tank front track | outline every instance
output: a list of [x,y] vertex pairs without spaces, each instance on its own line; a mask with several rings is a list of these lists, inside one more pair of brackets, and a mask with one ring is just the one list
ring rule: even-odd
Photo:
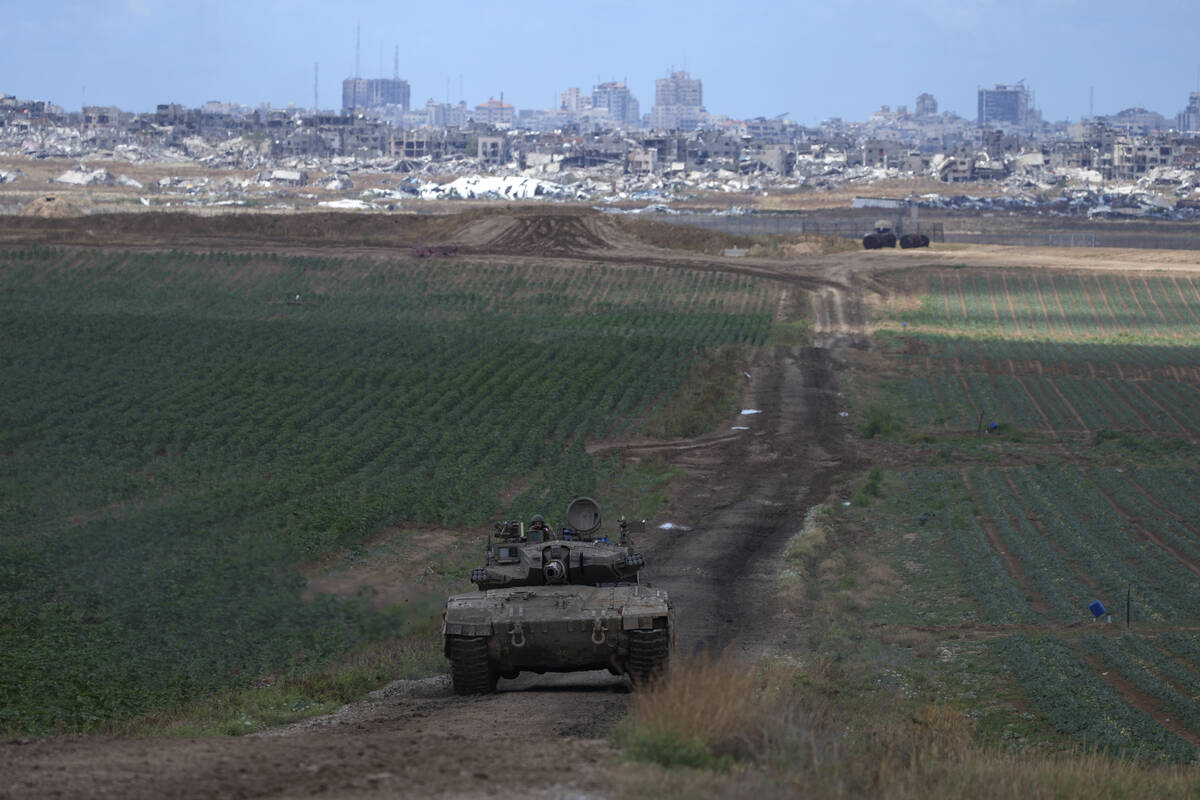
[[645,686],[666,670],[669,657],[668,631],[663,628],[649,630],[629,630],[629,650],[627,670],[631,680],[635,686]]
[[483,636],[463,636],[453,635],[447,637],[447,649],[451,667],[452,684],[455,694],[464,695],[491,693],[495,690],[499,676],[496,667],[489,661],[488,650],[488,638]]

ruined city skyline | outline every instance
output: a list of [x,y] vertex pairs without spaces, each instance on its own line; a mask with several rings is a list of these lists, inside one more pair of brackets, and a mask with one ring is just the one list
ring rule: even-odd
[[[1045,120],[1076,119],[1140,107],[1172,117],[1186,106],[1188,93],[1200,89],[1200,7],[1180,0],[1168,0],[1134,13],[1112,2],[976,2],[965,7],[943,0],[831,3],[817,9],[784,7],[767,1],[743,4],[735,15],[709,1],[689,4],[689,15],[619,1],[591,4],[587,11],[536,0],[503,5],[467,3],[449,20],[441,9],[407,8],[368,0],[346,3],[268,0],[242,5],[219,2],[186,9],[158,0],[51,1],[34,7],[13,6],[4,11],[13,44],[0,53],[1,90],[75,109],[87,104],[145,112],[164,102],[196,107],[213,100],[246,105],[311,108],[316,93],[322,109],[340,109],[343,80],[349,77],[405,79],[411,88],[411,106],[465,100],[470,107],[502,96],[517,109],[558,108],[562,93],[574,86],[591,95],[597,85],[623,82],[646,116],[654,104],[654,80],[685,70],[704,82],[704,104],[710,113],[743,119],[781,114],[810,125],[829,118],[866,119],[882,106],[910,105],[923,92],[936,97],[941,109],[974,119],[978,89],[1021,81],[1036,90],[1031,102]],[[361,25],[361,43],[356,49],[356,25]]]

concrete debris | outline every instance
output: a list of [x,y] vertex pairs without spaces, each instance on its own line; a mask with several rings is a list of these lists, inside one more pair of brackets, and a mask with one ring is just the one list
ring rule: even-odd
[[110,186],[114,184],[115,180],[111,173],[104,169],[89,171],[77,168],[63,173],[54,179],[55,182],[72,185],[83,186],[106,185]]
[[546,199],[585,199],[589,196],[583,188],[572,188],[564,185],[527,177],[470,175],[461,177],[447,184],[440,184],[432,182],[422,184],[419,191],[421,199],[494,199],[517,200]]
[[300,170],[278,169],[261,171],[256,179],[259,184],[267,186],[277,184],[296,187],[308,185],[308,176],[307,172]]
[[140,189],[144,188],[144,185],[138,181],[125,175],[119,175],[116,180],[116,184],[129,187]]
[[337,200],[317,202],[317,206],[323,208],[343,210],[374,210],[376,207],[361,200],[345,198]]
[[6,171],[0,170],[0,184],[15,182],[26,175],[21,169],[10,171]]

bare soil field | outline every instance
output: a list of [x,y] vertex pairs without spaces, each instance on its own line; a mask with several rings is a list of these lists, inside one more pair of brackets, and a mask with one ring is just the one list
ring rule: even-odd
[[[592,212],[514,209],[504,213],[471,212],[465,218],[336,214],[191,216],[182,214],[128,214],[55,219],[0,217],[0,244],[147,249],[261,250],[387,257],[423,244],[456,245],[463,260],[534,260],[568,269],[594,262],[656,264],[681,269],[751,274],[780,282],[788,291],[791,315],[813,318],[813,346],[765,348],[749,367],[742,407],[760,410],[754,417],[736,418],[694,441],[621,442],[627,459],[660,457],[687,472],[662,515],[674,527],[643,536],[649,583],[668,589],[676,605],[681,650],[731,648],[751,659],[787,643],[790,633],[776,606],[776,583],[783,546],[801,525],[807,508],[826,499],[839,477],[863,467],[839,405],[837,374],[849,350],[870,348],[867,307],[904,290],[901,283],[876,277],[883,271],[963,264],[982,269],[1021,266],[1061,269],[1200,271],[1200,252],[1078,251],[980,246],[914,251],[849,252],[777,259],[727,258],[650,246],[603,215]],[[194,739],[74,737],[11,741],[0,744],[0,797],[415,797],[612,797],[643,793],[656,781],[657,768],[619,763],[605,737],[625,713],[630,698],[625,683],[602,672],[502,680],[500,693],[482,698],[453,697],[447,678],[396,683],[336,713],[255,737]]]

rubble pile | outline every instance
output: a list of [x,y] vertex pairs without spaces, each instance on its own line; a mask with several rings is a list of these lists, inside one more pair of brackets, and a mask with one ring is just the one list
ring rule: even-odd
[[429,183],[421,184],[418,195],[423,199],[491,199],[514,200],[552,199],[586,199],[591,195],[583,188],[574,189],[563,185],[533,178],[514,176],[491,176],[472,175],[461,177],[447,184]]
[[91,171],[81,168],[77,168],[65,172],[55,178],[55,182],[79,186],[90,186],[101,185],[110,186],[115,184],[115,178],[106,169]]
[[[154,207],[253,205],[261,209],[307,207],[394,210],[407,200],[585,201],[613,211],[669,213],[687,201],[712,201],[713,206],[752,208],[761,199],[802,193],[864,188],[887,181],[922,179],[938,181],[948,189],[914,198],[921,207],[984,213],[1005,212],[1101,218],[1195,219],[1200,211],[1200,143],[1185,137],[1159,142],[1098,129],[1079,139],[1024,143],[1013,138],[960,140],[940,152],[928,152],[930,144],[873,138],[870,132],[841,131],[826,138],[807,130],[802,138],[763,140],[738,129],[661,133],[618,131],[591,133],[549,131],[542,135],[492,128],[406,130],[347,116],[320,119],[279,111],[216,123],[199,112],[165,105],[158,114],[141,115],[109,127],[59,124],[71,115],[46,115],[40,123],[0,125],[0,155],[12,158],[73,160],[76,164],[48,180],[61,186],[110,188],[113,194],[136,192],[142,205]],[[13,191],[37,191],[28,175],[6,163],[0,185],[21,182]],[[150,178],[131,167],[155,166]],[[968,185],[981,188],[968,193],[949,189]],[[197,178],[198,167],[218,174]],[[113,164],[129,164],[132,178]],[[484,139],[494,147],[485,157]]]

